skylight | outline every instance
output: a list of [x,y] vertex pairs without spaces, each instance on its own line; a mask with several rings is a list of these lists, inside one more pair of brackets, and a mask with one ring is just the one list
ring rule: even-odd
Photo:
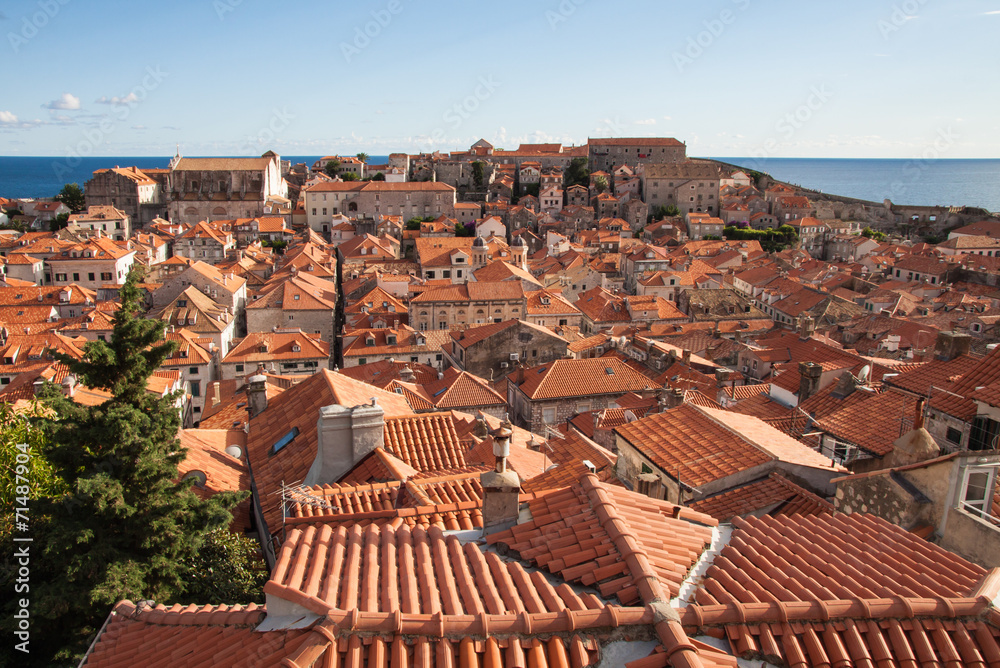
[[445,392],[447,388],[446,387],[440,389],[432,395],[434,396],[432,397],[437,397],[441,395]]
[[295,427],[287,433],[274,444],[270,450],[270,455],[273,455],[289,444],[299,433],[299,429]]

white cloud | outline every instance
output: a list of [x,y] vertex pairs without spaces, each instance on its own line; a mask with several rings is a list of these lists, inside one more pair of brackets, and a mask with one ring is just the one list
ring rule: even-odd
[[18,119],[16,115],[11,112],[7,111],[0,111],[0,124],[5,125],[14,125],[18,123]]
[[81,106],[79,98],[69,93],[64,93],[61,97],[43,106],[43,108],[54,110],[79,110]]
[[671,121],[672,119],[672,117],[670,116],[664,116],[663,119],[667,121]]
[[638,120],[634,121],[634,125],[655,125],[657,121],[655,118],[649,118],[647,119]]
[[114,104],[133,104],[138,102],[139,100],[135,93],[130,93],[124,97],[113,96],[111,97],[103,96],[96,100],[96,103],[113,105]]
[[1000,10],[994,10],[992,11],[985,12],[981,15],[985,16],[994,15],[1000,15]]

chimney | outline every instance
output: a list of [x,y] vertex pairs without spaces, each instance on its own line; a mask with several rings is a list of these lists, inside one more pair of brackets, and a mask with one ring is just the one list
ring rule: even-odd
[[317,424],[317,455],[303,482],[305,486],[334,483],[364,457],[383,445],[385,423],[383,410],[373,397],[370,402],[353,407],[332,405],[321,408]]
[[936,344],[936,350],[938,359],[944,361],[949,361],[963,354],[968,354],[971,346],[971,336],[966,334],[955,331],[944,331],[939,332]]
[[730,369],[723,367],[717,367],[715,370],[715,375],[718,389],[724,388],[726,383],[730,381],[732,371]]
[[248,386],[246,391],[250,416],[251,419],[261,414],[267,408],[266,379],[265,375],[253,375],[248,380]]
[[920,397],[917,402],[914,419],[913,429],[919,429],[924,427],[924,416],[925,398]]
[[64,396],[71,398],[75,395],[76,387],[76,377],[72,374],[67,374],[61,383]]
[[520,479],[516,472],[507,469],[507,458],[510,453],[510,440],[513,432],[511,423],[505,419],[496,431],[491,434],[493,438],[493,449],[496,460],[495,470],[481,474],[481,482],[483,490],[483,534],[486,535],[510,528],[518,522]]
[[805,315],[799,318],[799,330],[800,338],[804,340],[811,338],[815,331],[815,321],[810,315]]
[[803,362],[799,364],[800,384],[798,395],[798,402],[801,403],[817,392],[819,388],[819,384],[822,373],[822,366],[813,362]]
[[38,397],[42,391],[45,385],[46,381],[44,378],[40,377],[32,383],[33,389],[33,396]]
[[682,350],[682,363],[686,366],[690,366],[691,351],[686,349]]
[[221,396],[220,398],[221,390],[219,381],[215,381],[210,384],[209,391],[209,396],[211,397],[210,404],[213,408],[217,406],[221,403]]
[[672,388],[667,390],[666,395],[666,409],[669,410],[677,407],[683,404],[684,400],[684,390],[679,388]]
[[654,473],[644,473],[636,476],[635,489],[636,492],[654,499],[663,500],[665,489],[658,475]]
[[415,374],[413,370],[408,366],[404,366],[399,373],[401,381],[406,382],[413,382],[415,378]]

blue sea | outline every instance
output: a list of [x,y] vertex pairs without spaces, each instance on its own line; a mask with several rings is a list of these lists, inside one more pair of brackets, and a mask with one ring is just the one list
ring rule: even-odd
[[[769,173],[777,179],[828,193],[880,202],[887,198],[898,204],[961,206],[979,206],[995,212],[1000,211],[1000,159],[961,160],[851,159],[746,158],[720,157],[719,160]],[[0,157],[0,197],[43,197],[56,195],[65,183],[75,182],[83,186],[96,169],[134,165],[140,168],[166,168],[170,157],[91,157],[72,160],[59,157]],[[305,162],[310,165],[322,156],[281,156],[293,163]],[[372,156],[368,160],[372,163],[386,163],[388,156]]]
[[1000,159],[809,159],[787,158],[718,158],[722,161],[769,173],[775,179],[822,192],[878,202],[889,198],[893,203],[926,206],[966,206],[981,207],[993,212],[1000,212]]
[[[82,188],[95,170],[108,168],[136,166],[141,169],[167,168],[172,156],[156,157],[88,157],[84,158],[0,156],[0,197],[50,197],[56,195],[66,183],[78,183]],[[303,162],[310,166],[322,156],[281,156],[283,160],[290,160],[292,164]],[[389,156],[370,156],[368,162],[372,164],[385,164]]]

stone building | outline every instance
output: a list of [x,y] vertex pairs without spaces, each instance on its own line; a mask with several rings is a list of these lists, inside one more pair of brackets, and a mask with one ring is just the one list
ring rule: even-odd
[[227,353],[221,363],[221,380],[230,380],[240,378],[255,371],[260,363],[269,371],[283,375],[311,375],[328,366],[330,351],[330,344],[299,329],[288,328],[262,332],[253,332],[233,346],[232,350]]
[[706,213],[716,217],[719,213],[719,193],[722,174],[717,164],[707,162],[689,160],[667,164],[656,164],[646,165],[642,173],[644,200],[651,208],[674,205],[683,213]]
[[445,345],[446,361],[451,365],[480,377],[491,380],[501,377],[522,362],[533,365],[542,364],[565,358],[567,354],[568,341],[547,328],[520,320],[509,320],[504,322],[451,331],[450,345]]
[[85,202],[88,207],[99,206],[107,206],[116,208],[124,212],[138,228],[143,226],[155,219],[166,215],[167,211],[160,183],[135,166],[123,168],[116,168],[95,170],[91,178],[85,185]]
[[235,248],[235,241],[232,232],[211,222],[201,221],[175,239],[173,246],[173,255],[194,261],[199,260],[212,265],[225,261],[227,257],[227,252]]
[[590,138],[588,142],[590,170],[595,171],[609,171],[618,165],[628,165],[674,163],[686,160],[686,144],[673,138]]
[[270,151],[259,158],[187,158],[177,155],[171,161],[167,180],[168,186],[165,194],[170,221],[194,223],[205,220],[251,218],[263,215],[266,204],[271,197],[287,197],[287,185],[282,176],[280,156]]
[[70,215],[68,221],[68,227],[81,236],[89,237],[96,236],[104,236],[112,238],[118,241],[124,241],[132,236],[132,225],[130,216],[125,212],[112,206],[94,205],[88,207],[87,211]]
[[45,282],[54,286],[66,286],[72,284],[95,290],[106,284],[120,285],[124,283],[128,273],[133,264],[136,252],[127,242],[122,246],[105,237],[96,237],[64,249],[45,260],[47,273],[52,279]]
[[411,326],[420,331],[438,329],[442,330],[460,328],[475,324],[483,324],[521,318],[525,315],[526,303],[525,293],[521,281],[478,282],[439,287],[425,291],[410,301],[409,314]]
[[290,327],[297,328],[312,337],[328,342],[334,341],[334,313],[336,306],[336,285],[330,281],[301,272],[265,286],[246,307],[247,332],[257,332]]
[[333,215],[343,214],[353,218],[361,217],[376,218],[385,215],[399,215],[405,220],[415,217],[442,216],[453,217],[456,200],[456,189],[451,185],[435,182],[416,182],[394,183],[373,181],[369,182],[320,182],[302,191],[308,226],[318,232],[328,232]]
[[565,422],[578,413],[615,407],[617,399],[630,392],[651,395],[663,386],[640,373],[618,358],[609,357],[589,359],[564,359],[530,368],[519,368],[507,378],[507,400],[515,423],[536,433],[543,434],[547,428]]

